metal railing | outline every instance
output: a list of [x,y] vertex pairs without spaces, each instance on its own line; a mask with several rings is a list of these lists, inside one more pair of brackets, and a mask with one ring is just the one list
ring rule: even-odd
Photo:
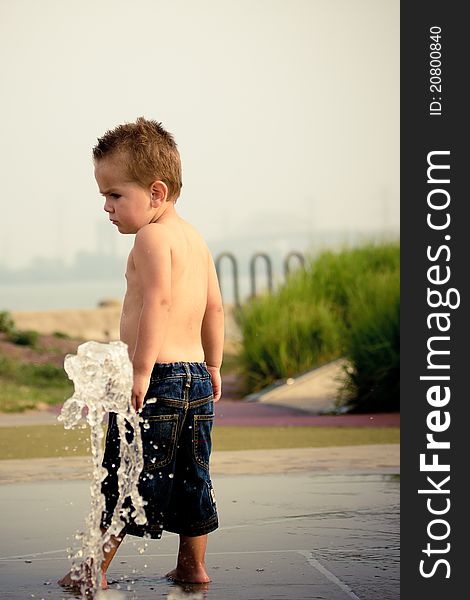
[[[257,283],[257,273],[256,264],[262,261],[265,266],[266,287],[271,294],[274,288],[273,283],[273,266],[271,258],[267,253],[261,252],[257,252],[252,255],[249,262],[250,292],[250,298],[256,297],[258,288]],[[222,275],[222,265],[224,260],[230,264],[233,284],[233,293],[234,303],[237,307],[241,304],[240,293],[240,272],[237,259],[231,252],[221,252],[215,259],[215,265],[219,281],[221,285]],[[302,253],[295,251],[287,253],[283,261],[283,273],[285,281],[291,272],[291,264],[293,259],[296,259],[300,268],[305,268],[305,259]]]

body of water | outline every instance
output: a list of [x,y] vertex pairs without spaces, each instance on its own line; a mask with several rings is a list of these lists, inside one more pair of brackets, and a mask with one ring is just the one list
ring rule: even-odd
[[126,282],[123,276],[122,280],[100,280],[40,283],[29,284],[25,283],[17,284],[0,285],[0,310],[17,311],[38,311],[60,309],[87,308],[96,308],[101,300],[111,298],[122,300],[126,290]]

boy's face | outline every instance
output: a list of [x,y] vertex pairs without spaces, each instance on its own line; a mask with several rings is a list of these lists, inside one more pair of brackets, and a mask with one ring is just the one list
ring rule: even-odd
[[104,210],[108,213],[110,221],[117,226],[120,233],[127,234],[135,234],[141,228],[154,220],[157,211],[153,205],[151,191],[144,188],[138,184],[126,179],[121,160],[115,157],[100,159],[95,165],[95,176],[100,192],[105,198]]

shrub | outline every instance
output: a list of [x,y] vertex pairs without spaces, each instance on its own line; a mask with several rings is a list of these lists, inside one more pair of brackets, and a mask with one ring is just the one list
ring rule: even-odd
[[13,320],[9,312],[7,311],[0,311],[0,332],[7,333],[7,334],[14,330],[15,329],[15,325]]
[[39,332],[32,330],[18,331],[20,330],[13,330],[8,333],[8,340],[18,345],[36,347],[39,336]]
[[59,339],[64,339],[66,340],[71,339],[71,336],[64,332],[59,331],[55,331],[54,333],[53,331],[53,336]]
[[347,407],[353,412],[365,412],[398,411],[400,404],[399,388],[400,330],[400,304],[399,277],[397,273],[373,278],[369,277],[360,293],[355,296],[350,305],[351,324],[344,354],[351,366],[346,372],[346,377],[338,403]]

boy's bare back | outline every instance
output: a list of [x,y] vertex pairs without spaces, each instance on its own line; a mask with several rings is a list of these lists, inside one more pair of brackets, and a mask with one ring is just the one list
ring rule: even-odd
[[[162,297],[163,302],[168,301],[171,307],[166,325],[165,332],[156,362],[165,362],[186,361],[199,362],[204,360],[204,352],[201,335],[202,324],[207,305],[214,300],[217,284],[211,256],[204,240],[192,226],[176,214],[164,215],[158,222],[147,225],[137,233],[135,245],[129,255],[126,272],[127,288],[123,306],[120,329],[121,339],[128,345],[130,356],[134,353],[139,321],[146,293],[155,294],[157,285],[164,288],[167,298]],[[157,245],[160,251],[154,251]]]

